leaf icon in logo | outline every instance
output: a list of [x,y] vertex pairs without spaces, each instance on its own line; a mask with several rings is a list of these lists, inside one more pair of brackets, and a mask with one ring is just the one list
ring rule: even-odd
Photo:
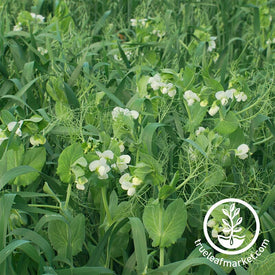
[[242,217],[238,218],[238,219],[235,225],[236,226],[240,224],[241,224],[242,220]]
[[226,209],[222,209],[223,213],[227,216],[229,217],[229,213]]
[[232,213],[235,208],[235,203],[231,204],[230,209],[230,213],[231,211]]
[[231,227],[229,223],[226,219],[222,219],[223,224],[230,228]]
[[233,217],[237,216],[240,212],[240,208],[236,208],[238,209],[235,209]]

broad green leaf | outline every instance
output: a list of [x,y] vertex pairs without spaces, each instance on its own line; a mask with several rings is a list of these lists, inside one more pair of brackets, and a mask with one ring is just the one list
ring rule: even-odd
[[221,134],[226,135],[233,133],[238,127],[239,126],[239,122],[235,114],[231,111],[226,115],[225,119],[218,120],[215,129],[216,131]]
[[171,203],[170,203],[166,210],[162,209],[159,203],[149,203],[145,208],[143,216],[143,220],[145,227],[148,232],[150,237],[153,241],[152,246],[168,247],[175,242],[182,234],[186,226],[187,220],[187,214],[186,207],[182,199],[177,199]]
[[49,238],[52,245],[59,255],[64,257],[68,257],[68,251],[71,251],[72,256],[77,255],[82,249],[83,244],[85,237],[85,218],[83,214],[79,214],[71,220],[69,224],[57,219],[49,221],[48,232]]
[[176,199],[176,200],[169,204],[167,208],[164,213],[163,224],[163,233],[162,235],[160,247],[167,247],[176,242],[176,241],[183,233],[187,223],[187,214],[186,207],[182,199]]
[[58,255],[65,257],[67,257],[67,253],[69,242],[69,228],[67,224],[62,221],[56,220],[54,221],[50,221],[48,227],[48,233],[49,239],[53,247],[58,253]]
[[63,151],[60,155],[58,161],[57,173],[59,176],[62,182],[66,183],[70,183],[73,180],[74,176],[71,170],[71,167],[75,162],[76,161],[83,156],[83,152],[82,148],[80,144],[72,144],[63,150]]
[[74,217],[70,224],[71,236],[72,256],[76,255],[80,252],[82,251],[82,247],[85,239],[85,217],[83,214],[79,214],[75,217]]
[[250,273],[248,274],[259,275],[269,275],[274,274],[275,266],[275,253],[273,253],[258,261],[250,266],[249,271]]
[[22,163],[24,166],[28,166],[33,168],[37,171],[36,172],[30,173],[23,175],[22,175],[17,178],[16,177],[15,184],[17,185],[21,185],[25,186],[31,184],[39,175],[39,173],[42,169],[46,161],[46,151],[44,147],[40,147],[38,148],[32,148],[26,151],[23,157]]
[[139,218],[133,217],[134,218],[130,218],[129,217],[132,230],[133,237],[135,249],[135,253],[137,264],[137,270],[138,274],[142,274],[146,271],[148,262],[147,253],[147,249],[146,238],[143,224],[142,223]]

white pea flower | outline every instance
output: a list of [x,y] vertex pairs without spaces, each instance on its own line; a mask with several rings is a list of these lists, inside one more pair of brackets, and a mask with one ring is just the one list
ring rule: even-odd
[[125,173],[119,180],[120,185],[121,183],[121,187],[123,190],[127,190],[128,197],[129,196],[131,196],[135,194],[136,192],[136,186],[140,185],[142,181],[139,178],[135,177],[132,178],[129,173]]
[[120,107],[115,107],[112,112],[112,116],[115,121],[117,117],[121,114],[125,115],[126,116],[134,118],[132,119],[137,119],[139,115],[139,113],[138,112],[134,110],[130,111],[130,110],[126,108],[124,109]]
[[193,105],[194,102],[196,101],[200,102],[200,98],[198,97],[196,93],[195,93],[190,90],[189,90],[184,93],[184,98],[187,102],[189,107],[190,106]]
[[213,238],[217,238],[218,236],[218,230],[217,229],[213,229],[211,234]]
[[44,136],[36,134],[36,135],[31,136],[30,138],[30,142],[33,146],[37,146],[41,144],[42,144],[42,145],[46,143],[46,138]]
[[176,93],[176,90],[173,84],[171,83],[167,83],[169,84],[163,84],[165,85],[161,88],[161,92],[164,94],[168,94],[170,97],[174,97]]
[[100,158],[100,160],[96,160],[90,163],[89,168],[91,172],[96,171],[98,174],[98,178],[101,179],[107,179],[108,177],[108,173],[111,169],[110,168],[108,164],[107,166],[106,159],[104,158]]
[[130,196],[134,195],[136,191],[136,190],[132,182],[131,181],[131,177],[129,173],[125,173],[127,174],[122,175],[120,179],[119,180],[120,185],[121,183],[121,187],[123,190],[127,190],[127,194]]
[[139,19],[138,22],[140,22],[142,26],[145,26],[147,21],[147,19]]
[[125,54],[128,60],[132,57],[133,53],[130,51],[125,51]]
[[206,107],[208,105],[208,101],[206,100],[204,100],[200,102],[200,106],[202,107]]
[[100,151],[96,151],[96,153],[99,157],[100,158],[109,159],[113,159],[114,155],[114,154],[111,150],[107,150],[102,153]]
[[210,41],[208,41],[209,46],[208,47],[207,51],[211,52],[216,48],[216,44],[215,41],[217,37],[210,37]]
[[122,172],[128,168],[128,165],[126,164],[129,164],[131,160],[131,157],[128,155],[122,155],[117,158],[116,167],[120,170],[118,171]]
[[40,55],[44,55],[48,53],[48,50],[41,47],[38,47],[37,50],[42,54]]
[[159,30],[154,29],[152,32],[153,35],[157,35],[160,39],[161,38],[164,36],[165,36],[166,33],[164,31],[162,32]]
[[45,17],[44,17],[41,15],[33,13],[31,13],[32,18],[42,23],[43,22],[44,22]]
[[137,119],[139,117],[139,113],[137,111],[133,110],[129,112],[131,113],[130,114],[133,119]]
[[122,61],[122,58],[120,56],[119,58],[117,54],[115,54],[114,57],[115,60],[118,61]]
[[120,107],[115,107],[112,112],[112,116],[114,120],[118,117],[120,113],[123,113],[124,109]]
[[2,129],[0,129],[0,145],[1,145],[3,141],[8,139],[8,138]]
[[88,181],[88,180],[87,178],[83,176],[83,177],[78,178],[75,182],[76,182],[76,188],[82,191],[85,190],[85,185]]
[[122,141],[119,143],[119,147],[121,153],[122,152],[125,150],[125,147]]
[[197,136],[206,130],[204,127],[199,127],[198,130],[197,129],[195,133],[196,135]]
[[215,104],[217,103],[213,103],[211,107],[208,112],[209,114],[209,115],[213,116],[219,111],[219,107]]
[[148,83],[149,85],[150,83],[151,87],[154,91],[159,89],[160,88],[165,85],[161,80],[161,77],[158,73],[156,74],[152,77],[149,78]]
[[134,186],[137,186],[141,184],[142,180],[136,177],[133,177],[132,182]]
[[[17,129],[16,130],[15,134],[19,136],[22,136],[22,133],[21,128],[24,121],[22,120],[21,119],[18,123],[19,125]],[[13,130],[15,127],[17,123],[15,120],[14,122],[10,122],[7,126],[7,127],[10,132],[13,131]]]
[[227,104],[229,99],[233,99],[233,95],[234,89],[229,89],[231,90],[223,91],[218,91],[215,95],[216,99],[221,101],[222,106]]
[[23,24],[19,23],[13,27],[13,31],[21,31],[22,29],[22,25]]
[[136,27],[137,25],[137,19],[130,19],[131,25],[131,26]]
[[213,219],[212,219],[208,221],[207,226],[211,228],[212,228],[216,225],[216,221]]
[[244,159],[248,157],[248,154],[247,154],[249,150],[249,149],[248,145],[244,144],[240,144],[242,145],[238,146],[237,151],[236,149],[235,155],[239,157],[240,159]]
[[247,95],[243,92],[239,92],[241,93],[235,93],[234,95],[237,101],[238,102],[244,101],[243,102],[247,100]]

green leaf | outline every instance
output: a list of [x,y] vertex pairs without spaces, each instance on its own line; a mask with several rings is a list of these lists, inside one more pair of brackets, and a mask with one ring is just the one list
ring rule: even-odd
[[91,77],[92,80],[95,85],[106,94],[109,98],[110,99],[120,107],[124,107],[124,104],[107,88],[97,80],[93,77]]
[[274,274],[275,264],[275,253],[273,253],[262,259],[251,265],[251,266],[249,269],[249,274],[258,275],[267,275]]
[[0,190],[7,184],[11,181],[15,179],[16,177],[21,175],[30,173],[35,172],[37,172],[37,170],[29,166],[18,166],[6,172],[0,179]]
[[173,275],[186,274],[181,272],[187,270],[188,270],[193,266],[207,265],[208,266],[216,272],[216,274],[221,275],[226,275],[226,273],[217,265],[209,261],[208,259],[204,258],[190,258],[192,259],[188,259],[181,261],[169,264],[166,265],[155,270],[153,270],[147,273],[147,275],[161,275],[166,274]]
[[142,223],[139,218],[133,217],[134,218],[129,218],[132,230],[134,243],[135,249],[135,253],[137,264],[137,270],[138,274],[142,274],[146,271],[148,262],[147,249],[146,238],[143,224]]
[[[12,242],[3,249],[0,252],[0,264],[2,264],[5,260],[14,250],[23,245],[27,243],[29,243],[29,241],[23,240],[16,240]],[[6,274],[6,271],[5,271],[1,274]]]
[[71,251],[72,256],[77,255],[82,249],[85,237],[85,218],[83,214],[79,214],[71,220],[69,224],[62,221],[58,219],[54,219],[49,221],[48,232],[49,238],[51,243],[55,250],[57,250],[59,255],[63,257],[68,257],[69,251]]
[[164,213],[163,224],[163,235],[161,239],[161,242],[160,247],[167,247],[176,242],[176,241],[182,234],[183,233],[187,223],[187,214],[186,207],[182,199],[176,199],[176,200],[169,204],[169,205]]
[[33,168],[37,171],[36,172],[25,174],[27,175],[22,175],[17,178],[16,177],[15,183],[16,185],[20,185],[25,186],[31,184],[39,175],[39,173],[42,169],[46,161],[46,151],[44,147],[41,147],[37,148],[32,148],[26,151],[23,157],[22,164]]
[[142,131],[141,136],[141,141],[145,146],[146,151],[148,151],[152,156],[152,146],[153,136],[158,127],[166,126],[164,125],[166,124],[158,123],[150,123],[149,125],[148,123]]
[[78,254],[78,253],[82,251],[82,247],[85,239],[85,217],[83,214],[79,214],[75,217],[74,217],[70,224],[71,235],[72,255],[74,256]]
[[19,235],[23,237],[25,239],[30,241],[40,247],[45,254],[45,256],[48,262],[51,263],[54,255],[53,251],[48,241],[36,232],[29,229],[23,228],[17,228],[10,233],[14,235]]
[[115,274],[114,272],[109,269],[102,267],[78,267],[78,268],[60,269],[55,270],[55,272],[59,275],[69,275],[67,274],[74,275],[100,275],[111,274]]
[[270,207],[275,200],[275,184],[272,189],[269,191],[267,196],[262,204],[261,208],[258,214],[259,217]]
[[[0,250],[2,250],[6,245],[6,241],[8,224],[11,210],[16,194],[5,194],[1,197],[0,198]],[[0,274],[5,274],[6,267],[5,263],[1,263],[3,264],[0,264]],[[1,257],[0,259],[1,261]]]
[[179,198],[174,201],[170,203],[166,210],[162,209],[159,204],[155,202],[148,204],[145,208],[143,216],[143,220],[145,227],[148,232],[150,237],[153,241],[152,246],[168,247],[175,242],[182,234],[186,226],[187,220],[187,214],[186,207],[182,199]]
[[190,144],[198,150],[203,156],[207,158],[207,154],[206,153],[197,143],[192,140],[188,139],[184,139],[184,141],[188,142]]
[[74,163],[76,161],[83,156],[83,152],[82,148],[80,144],[73,144],[64,149],[63,151],[60,155],[58,161],[57,173],[59,176],[62,182],[67,183],[71,183],[74,178],[74,176],[71,170],[71,167]]
[[239,124],[239,122],[235,114],[231,111],[226,115],[225,119],[222,119],[217,122],[215,129],[218,133],[225,135],[231,134],[232,133],[238,128]]
[[159,193],[158,197],[160,197],[158,198],[164,200],[168,197],[173,193],[174,193],[176,189],[175,188],[174,186],[165,185],[161,187]]
[[80,106],[78,99],[75,94],[71,87],[66,83],[64,81],[64,89],[67,99],[68,102],[71,108],[79,108]]

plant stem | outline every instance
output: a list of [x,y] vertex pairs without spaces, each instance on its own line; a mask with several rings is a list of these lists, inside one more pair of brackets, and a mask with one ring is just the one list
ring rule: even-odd
[[105,211],[107,218],[108,224],[110,225],[112,224],[112,220],[108,205],[107,201],[107,197],[106,195],[107,191],[106,186],[105,186],[101,188],[102,198]]
[[159,262],[160,267],[164,265],[164,247],[160,247],[160,264]]
[[28,204],[29,207],[43,207],[56,209],[60,209],[60,207],[59,206],[47,205],[32,204]]
[[69,183],[67,190],[67,192],[65,204],[65,209],[67,209],[69,203],[71,192],[71,186],[72,188],[71,183]]

